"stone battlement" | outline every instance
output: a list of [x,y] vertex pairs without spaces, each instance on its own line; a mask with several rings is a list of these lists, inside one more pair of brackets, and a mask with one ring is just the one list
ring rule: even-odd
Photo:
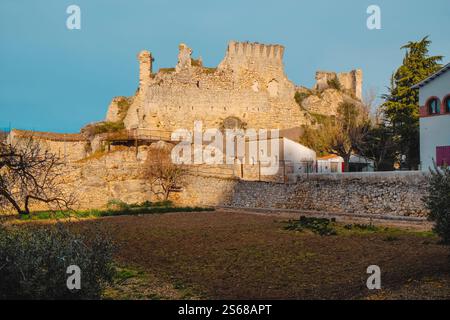
[[255,43],[245,42],[238,42],[232,41],[229,42],[225,57],[219,65],[217,69],[224,70],[231,70],[235,72],[238,72],[244,69],[253,72],[258,72],[263,78],[280,77],[285,78],[283,63],[284,47],[280,45],[275,45]]
[[233,57],[235,56],[252,57],[260,59],[271,59],[282,60],[284,52],[284,47],[280,45],[269,45],[257,43],[243,42],[238,42],[232,41],[228,43],[227,56]]

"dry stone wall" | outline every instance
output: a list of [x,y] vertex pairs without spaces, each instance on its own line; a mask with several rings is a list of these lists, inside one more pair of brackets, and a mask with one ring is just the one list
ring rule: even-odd
[[381,172],[376,173],[329,174],[304,176],[294,184],[282,184],[261,182],[241,181],[237,184],[231,201],[225,205],[240,207],[267,208],[277,208],[307,210],[341,213],[368,214],[403,216],[426,216],[427,212],[421,199],[426,192],[426,175],[419,172]]
[[[201,170],[194,169],[186,176],[183,191],[172,194],[172,199],[177,205],[196,206],[212,206],[223,205],[235,207],[291,209],[346,213],[404,216],[426,216],[427,212],[421,200],[426,191],[426,174],[418,172],[357,173],[345,174],[312,174],[300,177],[296,183],[244,181],[230,175],[224,175],[224,168],[219,166]],[[142,166],[145,162],[148,151],[147,147],[140,147],[136,160],[135,152],[118,150],[98,159],[69,163],[66,177],[67,187],[78,194],[79,208],[103,208],[110,199],[119,199],[128,203],[133,203],[157,199],[152,195],[150,183],[142,177]]]

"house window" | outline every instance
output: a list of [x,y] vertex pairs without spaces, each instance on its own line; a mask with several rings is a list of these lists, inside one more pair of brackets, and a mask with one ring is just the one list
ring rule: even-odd
[[429,100],[427,104],[428,110],[428,111],[430,115],[435,114],[439,114],[440,112],[440,106],[439,99],[437,98],[433,98],[429,99]]
[[445,111],[446,113],[450,113],[450,95],[448,95],[444,100],[444,105]]

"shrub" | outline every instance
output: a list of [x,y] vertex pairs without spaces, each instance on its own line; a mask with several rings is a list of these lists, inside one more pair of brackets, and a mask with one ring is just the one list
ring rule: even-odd
[[435,163],[434,170],[430,170],[430,175],[428,179],[428,184],[427,188],[428,194],[422,199],[430,212],[428,218],[429,220],[434,222],[434,226],[433,230],[439,235],[445,244],[450,244],[450,168],[438,168]]
[[191,65],[197,67],[202,67],[202,61],[199,59],[197,59],[191,58]]
[[379,231],[379,228],[377,226],[370,224],[348,224],[344,226],[345,229],[350,230],[354,230],[365,231],[374,232]]
[[[61,223],[50,227],[0,227],[0,299],[97,299],[101,297],[104,286],[112,281],[114,270],[112,263],[112,244],[108,237],[97,232],[89,237],[75,234],[70,232]],[[66,273],[69,265],[77,265],[81,270],[81,290],[69,290],[66,285],[67,279],[70,275]]]
[[94,134],[108,133],[121,131],[121,130],[125,129],[124,123],[120,121],[118,122],[101,122],[94,126]]
[[294,96],[294,98],[297,104],[301,107],[302,107],[302,104],[303,100],[304,100],[312,94],[308,92],[296,92]]
[[118,199],[112,199],[107,202],[107,209],[112,210],[125,210],[130,209],[131,206],[123,201]]
[[131,105],[131,101],[130,99],[125,97],[121,97],[117,104],[118,108],[118,115],[121,123],[122,122],[123,124],[123,121],[126,116],[129,109]]
[[306,229],[310,230],[315,233],[321,235],[336,235],[337,233],[334,228],[329,224],[335,220],[332,220],[324,218],[310,218],[303,216],[299,220],[289,221],[289,224],[285,228],[286,230],[303,231]]
[[335,89],[339,91],[341,91],[342,87],[340,81],[339,82],[338,78],[332,78],[334,79],[329,79],[327,82],[329,87]]

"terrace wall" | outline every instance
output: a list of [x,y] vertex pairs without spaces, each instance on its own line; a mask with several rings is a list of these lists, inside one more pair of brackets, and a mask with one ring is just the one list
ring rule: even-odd
[[264,182],[241,181],[237,184],[233,195],[225,205],[236,207],[274,208],[321,211],[337,213],[372,214],[399,216],[411,216],[422,217],[427,215],[427,211],[421,199],[426,192],[426,174],[419,172],[378,172],[373,173],[321,174],[314,174],[302,177],[295,184],[284,184]]

